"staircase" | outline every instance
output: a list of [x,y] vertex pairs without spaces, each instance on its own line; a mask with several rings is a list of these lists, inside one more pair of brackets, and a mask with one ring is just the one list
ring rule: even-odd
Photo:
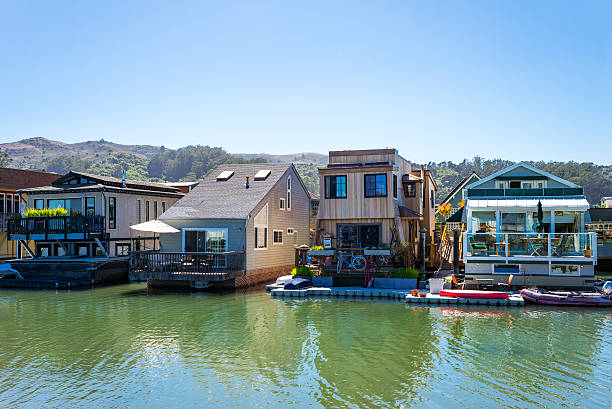
[[452,237],[448,233],[446,224],[441,237],[441,239],[438,250],[439,254],[440,262],[440,266],[438,271],[453,271],[453,241]]

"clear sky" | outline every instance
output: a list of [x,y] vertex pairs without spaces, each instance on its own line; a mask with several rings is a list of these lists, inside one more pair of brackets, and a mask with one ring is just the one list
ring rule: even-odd
[[401,1],[228,1],[48,1],[0,0],[0,143],[38,136],[70,142],[102,138],[121,143],[144,143],[176,147],[192,144],[221,146],[232,152],[288,153],[306,151],[326,153],[330,149],[396,147],[408,159],[420,162],[467,159],[476,155],[514,160],[575,160],[611,164],[612,141],[612,1]]

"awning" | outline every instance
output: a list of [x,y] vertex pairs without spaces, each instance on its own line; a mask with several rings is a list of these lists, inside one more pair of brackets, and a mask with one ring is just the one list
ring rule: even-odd
[[131,229],[139,231],[158,233],[177,233],[181,231],[158,220],[152,220],[150,221],[130,226]]
[[537,205],[540,200],[543,210],[568,211],[585,211],[589,209],[589,204],[585,198],[537,199],[467,199],[466,207],[473,211],[476,210],[505,210],[509,209],[514,210],[518,210],[537,211]]
[[399,216],[401,217],[418,219],[422,219],[423,215],[404,206],[399,206]]

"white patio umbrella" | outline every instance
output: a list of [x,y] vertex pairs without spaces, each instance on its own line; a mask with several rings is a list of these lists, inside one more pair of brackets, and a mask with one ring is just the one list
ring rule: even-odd
[[131,229],[139,231],[158,233],[177,233],[181,231],[161,221],[157,220],[151,220],[146,222],[130,226]]
[[169,225],[158,220],[151,220],[146,222],[130,226],[130,229],[147,232],[152,232],[154,239],[153,243],[154,245],[154,251],[155,249],[155,233],[177,233],[181,231]]

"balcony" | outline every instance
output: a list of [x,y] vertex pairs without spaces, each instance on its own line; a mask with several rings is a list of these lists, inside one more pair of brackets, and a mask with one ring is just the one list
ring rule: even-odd
[[242,276],[246,269],[246,252],[240,251],[218,253],[202,252],[170,252],[148,251],[136,251],[130,252],[129,261],[129,274],[130,280],[138,281],[155,280],[177,280],[195,282],[202,282],[221,281]]
[[75,216],[35,217],[26,218],[24,217],[16,217],[8,219],[8,232],[10,240],[39,240],[84,239],[100,237],[105,233],[105,217],[98,215],[79,215]]
[[0,213],[0,232],[7,232],[8,230],[8,221],[13,218],[18,217],[19,217],[19,213]]
[[584,196],[584,191],[581,186],[576,188],[549,188],[513,189],[467,189],[467,198],[479,198],[502,197],[557,197]]
[[464,233],[463,240],[463,259],[467,262],[499,262],[503,263],[536,262],[574,262],[578,264],[596,264],[597,254],[597,237],[595,233]]

